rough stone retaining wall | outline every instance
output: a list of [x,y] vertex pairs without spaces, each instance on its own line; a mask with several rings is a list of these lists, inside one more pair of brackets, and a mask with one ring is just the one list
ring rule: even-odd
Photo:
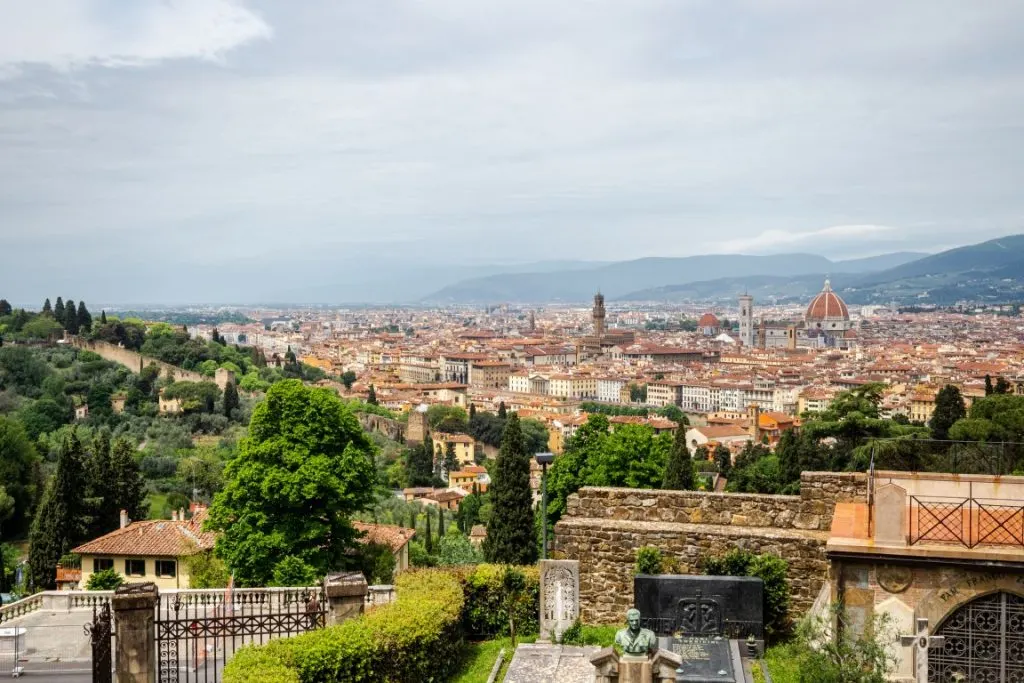
[[202,382],[214,380],[199,373],[189,371],[156,359],[146,357],[139,353],[107,342],[95,340],[86,340],[74,335],[67,335],[67,339],[71,345],[77,348],[90,351],[109,361],[119,363],[135,373],[140,373],[143,368],[153,364],[159,366],[161,376],[169,376],[178,381]]
[[683,572],[698,573],[702,557],[724,554],[736,546],[755,552],[776,554],[788,561],[794,614],[802,614],[810,608],[828,577],[829,564],[824,553],[836,501],[866,500],[866,476],[861,473],[806,473],[802,474],[801,496],[788,496],[603,488],[584,488],[569,498],[567,513],[555,527],[556,549],[567,558],[580,560],[580,593],[583,620],[592,623],[620,623],[632,602],[632,578],[637,549],[646,545],[656,546],[666,555],[676,558]]
[[359,413],[357,416],[364,430],[377,432],[396,442],[405,443],[405,429],[406,425],[396,420],[383,416],[370,413]]

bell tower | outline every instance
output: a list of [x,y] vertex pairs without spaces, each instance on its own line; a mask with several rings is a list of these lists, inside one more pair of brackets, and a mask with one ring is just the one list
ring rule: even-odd
[[605,330],[605,323],[606,313],[604,303],[604,296],[599,292],[594,296],[593,315],[594,334],[598,337],[603,337]]
[[753,347],[754,343],[753,308],[753,297],[748,294],[744,294],[739,297],[739,306],[740,310],[739,327],[740,325],[739,335],[741,343],[746,347]]

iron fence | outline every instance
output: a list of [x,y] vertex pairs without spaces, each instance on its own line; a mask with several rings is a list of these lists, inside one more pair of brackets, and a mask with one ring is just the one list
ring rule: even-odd
[[322,627],[326,624],[327,602],[322,587],[269,589],[226,591],[193,591],[162,595],[157,605],[155,618],[158,678],[161,683],[199,682],[214,683],[219,680],[223,667],[239,648],[252,644],[262,644],[273,639],[296,635]]
[[978,498],[973,496],[963,497],[909,496],[910,516],[909,545],[925,542],[959,544],[969,549],[982,545],[1024,547],[1024,502],[1002,499]]

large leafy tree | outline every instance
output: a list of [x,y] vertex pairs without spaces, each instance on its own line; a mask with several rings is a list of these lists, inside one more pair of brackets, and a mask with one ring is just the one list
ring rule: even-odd
[[274,385],[253,412],[248,435],[241,443],[239,453],[225,468],[225,488],[216,495],[210,509],[208,528],[222,533],[215,550],[234,573],[239,585],[252,586],[267,585],[274,580],[275,570],[286,568],[297,558],[319,575],[343,566],[347,553],[355,548],[356,534],[349,517],[372,503],[375,472],[371,445],[354,416],[331,390],[304,386],[299,380],[285,380]]
[[36,450],[21,424],[16,420],[0,415],[0,481],[6,490],[7,496],[13,500],[13,507],[4,526],[6,535],[16,537],[22,535],[28,528],[32,511],[41,493],[39,479],[40,460]]
[[492,484],[488,493],[493,509],[487,528],[487,535],[483,544],[483,552],[488,562],[506,564],[533,564],[536,560],[537,552],[530,481],[530,460],[526,453],[518,416],[512,413],[508,418],[502,444],[496,462]]
[[959,388],[953,385],[946,385],[936,395],[935,409],[929,424],[933,440],[945,440],[949,438],[949,430],[957,421],[966,417],[967,412]]
[[89,521],[89,511],[87,499],[83,495],[89,488],[85,466],[83,448],[76,433],[72,430],[59,449],[56,472],[43,497],[33,522],[30,535],[29,564],[30,583],[36,591],[56,588],[56,567],[59,559],[86,538]]
[[681,421],[675,433],[671,452],[665,470],[662,488],[676,490],[692,490],[694,486],[694,472],[692,459],[686,441],[687,426]]

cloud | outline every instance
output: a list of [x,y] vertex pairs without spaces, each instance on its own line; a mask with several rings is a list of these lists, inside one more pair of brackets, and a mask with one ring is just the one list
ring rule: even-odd
[[800,232],[781,230],[768,230],[751,237],[739,239],[731,239],[720,243],[721,253],[748,253],[788,251],[809,248],[814,253],[823,253],[830,250],[837,243],[845,244],[860,239],[885,240],[887,236],[891,239],[899,239],[897,229],[891,226],[865,224],[861,225],[838,225],[810,231]]
[[192,58],[214,61],[230,50],[255,40],[270,38],[272,33],[268,23],[237,0],[130,0],[126,2],[113,2],[102,0],[32,0],[28,2],[9,2],[0,9],[0,73],[12,77],[22,73],[25,67],[45,65],[59,71],[68,71],[90,66],[138,66],[169,60]]

